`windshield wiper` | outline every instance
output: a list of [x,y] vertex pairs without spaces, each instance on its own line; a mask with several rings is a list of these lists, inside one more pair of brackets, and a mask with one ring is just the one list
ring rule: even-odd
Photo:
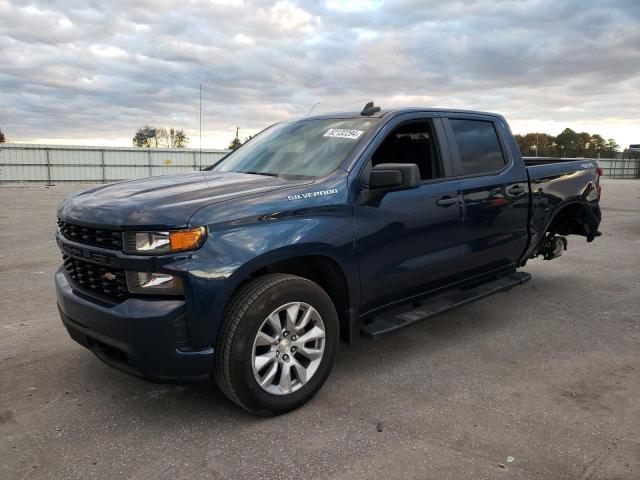
[[279,177],[279,175],[274,173],[265,172],[249,171],[245,171],[241,172],[237,172],[237,173],[241,173],[255,175],[259,175],[275,177]]

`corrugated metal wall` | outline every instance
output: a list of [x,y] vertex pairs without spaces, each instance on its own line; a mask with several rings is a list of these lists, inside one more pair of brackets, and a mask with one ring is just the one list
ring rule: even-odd
[[78,182],[109,182],[126,179],[188,172],[204,168],[214,163],[226,154],[226,150],[165,149],[91,147],[23,144],[0,144],[0,182],[33,182],[52,183],[73,181]]

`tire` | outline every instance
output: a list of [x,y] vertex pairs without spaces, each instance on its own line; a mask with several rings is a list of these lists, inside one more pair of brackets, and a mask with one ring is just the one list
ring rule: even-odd
[[[225,311],[224,324],[217,341],[213,377],[220,390],[231,400],[249,412],[266,416],[281,414],[301,406],[314,396],[324,383],[330,372],[336,357],[339,335],[339,323],[335,308],[330,298],[322,288],[310,280],[287,274],[268,274],[244,284],[233,297]],[[269,357],[269,363],[259,369],[263,359]],[[282,327],[278,334],[277,323]],[[324,328],[324,337],[320,333]],[[313,339],[303,343],[307,338]],[[265,383],[262,387],[258,382]]]

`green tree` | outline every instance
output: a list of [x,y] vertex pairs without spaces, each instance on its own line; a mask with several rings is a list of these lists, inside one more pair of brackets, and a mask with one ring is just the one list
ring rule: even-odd
[[615,157],[616,153],[618,153],[620,149],[619,145],[616,143],[614,139],[608,139],[606,143],[605,144],[603,153],[601,153],[601,156],[605,158],[610,158]]
[[591,140],[591,135],[586,132],[578,133],[577,147],[577,152],[576,156],[580,157],[587,156],[586,153],[589,148]]
[[234,150],[241,146],[242,144],[238,134],[239,127],[236,127],[236,133],[234,138],[230,143],[228,147],[229,150]]
[[548,157],[556,155],[555,137],[544,133],[528,133],[524,135],[515,135],[516,140],[523,156],[531,156]]
[[4,133],[3,133],[1,129],[0,130],[0,143],[4,143],[6,142],[6,138]]
[[556,138],[556,142],[558,149],[558,154],[562,157],[571,158],[579,156],[583,149],[581,147],[583,140],[578,133],[569,128],[565,128]]
[[528,133],[523,135],[519,134],[514,136],[523,156],[535,156],[537,151],[539,157],[563,157],[610,158],[615,156],[620,150],[619,145],[612,139],[605,141],[601,135],[584,132],[578,133],[569,128],[565,128],[557,137],[543,133]]
[[603,137],[597,134],[593,134],[590,139],[589,144],[584,156],[592,158],[598,158],[598,156],[603,156],[606,149],[606,143]]

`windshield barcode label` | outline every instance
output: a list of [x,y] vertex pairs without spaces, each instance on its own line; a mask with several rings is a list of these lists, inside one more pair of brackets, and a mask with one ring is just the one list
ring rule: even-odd
[[353,139],[357,139],[364,131],[349,129],[330,129],[322,136],[327,137],[344,138]]

